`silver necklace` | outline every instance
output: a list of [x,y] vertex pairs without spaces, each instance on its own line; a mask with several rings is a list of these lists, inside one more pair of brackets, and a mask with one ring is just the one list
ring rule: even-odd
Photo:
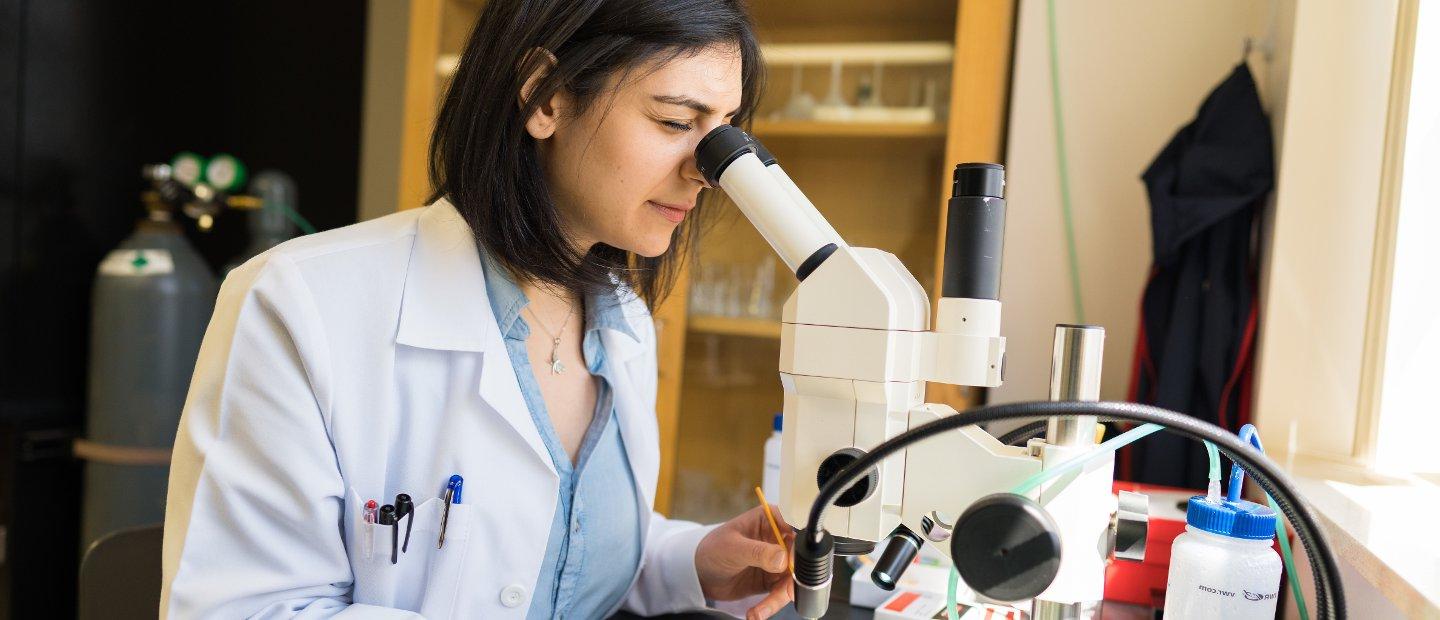
[[525,310],[529,310],[536,323],[546,334],[552,341],[552,348],[550,356],[550,370],[552,374],[561,374],[565,371],[565,367],[559,358],[558,351],[561,343],[561,339],[558,334],[563,334],[563,331],[568,324],[568,320],[573,313],[573,308],[567,309],[567,313],[559,329],[554,332],[548,329],[533,310],[531,306],[527,305]]

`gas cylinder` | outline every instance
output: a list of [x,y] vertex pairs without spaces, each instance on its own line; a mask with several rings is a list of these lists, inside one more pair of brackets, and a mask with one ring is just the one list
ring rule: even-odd
[[105,534],[126,527],[163,521],[168,475],[168,458],[202,339],[218,290],[217,279],[171,218],[169,210],[152,207],[149,216],[139,222],[134,232],[101,260],[93,286],[88,377],[87,426],[84,438],[76,442],[76,455],[85,461],[81,544],[86,546]]

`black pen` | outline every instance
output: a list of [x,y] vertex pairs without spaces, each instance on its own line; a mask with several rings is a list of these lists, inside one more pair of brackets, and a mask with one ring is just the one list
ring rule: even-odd
[[396,496],[395,504],[398,532],[398,520],[408,517],[404,541],[401,547],[401,552],[408,552],[408,542],[413,524],[415,508],[411,498],[408,494],[402,493]]
[[392,526],[392,552],[391,557],[392,565],[398,563],[398,531],[396,513],[395,507],[388,504],[381,507],[379,513],[379,519],[380,525]]

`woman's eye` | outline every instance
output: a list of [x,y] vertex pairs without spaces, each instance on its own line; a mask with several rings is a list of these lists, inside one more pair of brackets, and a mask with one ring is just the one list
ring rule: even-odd
[[687,131],[692,129],[692,124],[674,121],[666,120],[661,122],[661,124],[669,128],[679,131]]

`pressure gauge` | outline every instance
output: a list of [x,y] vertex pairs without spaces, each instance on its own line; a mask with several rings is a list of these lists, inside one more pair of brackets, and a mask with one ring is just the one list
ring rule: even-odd
[[233,193],[240,190],[244,185],[247,179],[247,173],[246,169],[239,159],[229,154],[222,153],[216,155],[211,158],[205,170],[205,181],[218,190],[227,193]]
[[172,177],[184,185],[193,188],[203,180],[206,172],[206,162],[204,158],[194,152],[184,151],[175,156],[171,162]]

